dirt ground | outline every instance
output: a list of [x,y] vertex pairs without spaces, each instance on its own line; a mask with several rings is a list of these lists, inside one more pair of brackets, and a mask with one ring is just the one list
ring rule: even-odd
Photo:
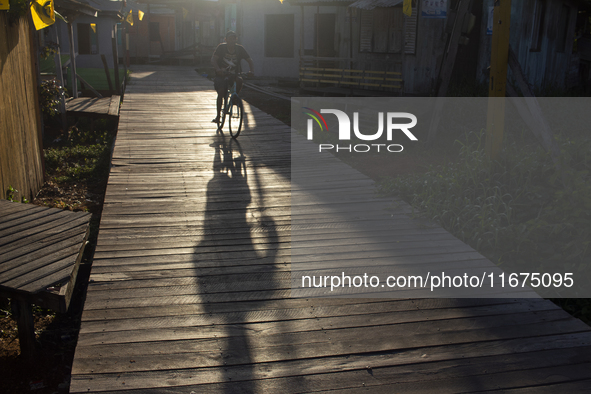
[[[85,252],[70,310],[65,314],[56,314],[35,307],[35,327],[40,350],[38,359],[32,364],[28,364],[19,357],[19,344],[16,325],[9,314],[10,306],[6,303],[0,303],[0,367],[2,381],[0,391],[4,393],[69,393],[70,373],[79,329],[82,310],[96,239],[91,238]],[[74,210],[86,209],[93,213],[92,226],[98,228],[106,184],[90,185],[78,184],[63,186],[47,182],[34,200],[35,204]],[[451,159],[443,154],[411,154],[397,156],[394,161],[385,159],[383,155],[375,156],[364,156],[361,160],[349,155],[339,155],[343,160],[375,180],[388,176],[395,176],[424,170],[431,164],[439,164]],[[240,96],[249,103],[272,115],[286,124],[290,124],[291,112],[291,101],[279,99],[245,87]],[[289,90],[283,89],[274,90],[284,95],[289,94]]]

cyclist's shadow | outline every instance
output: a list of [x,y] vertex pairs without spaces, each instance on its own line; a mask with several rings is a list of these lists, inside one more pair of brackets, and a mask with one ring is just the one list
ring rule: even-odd
[[[245,322],[249,320],[249,304],[246,297],[250,300],[253,291],[277,288],[274,278],[275,257],[277,253],[277,236],[273,219],[266,216],[258,216],[257,222],[263,222],[264,235],[252,228],[258,225],[247,219],[256,217],[248,209],[253,199],[248,182],[249,170],[246,166],[246,159],[238,142],[218,131],[212,146],[215,150],[213,162],[213,176],[207,185],[203,232],[200,243],[195,247],[195,277],[205,312],[211,321],[212,334],[217,340],[214,357],[222,370],[225,392],[233,394],[238,386],[241,392],[255,392],[253,371],[250,366],[254,363],[249,336],[253,335],[253,330]],[[265,243],[264,250],[257,250],[251,236],[257,232],[257,243]],[[265,274],[248,270],[254,264],[263,270]],[[258,208],[263,212],[262,201],[258,201],[251,210]],[[260,189],[255,199],[260,200]]]

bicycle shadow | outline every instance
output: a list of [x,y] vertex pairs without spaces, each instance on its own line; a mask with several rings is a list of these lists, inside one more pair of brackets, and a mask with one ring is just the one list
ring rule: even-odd
[[261,199],[261,190],[257,190],[258,181],[253,181],[255,191],[249,185],[249,177],[256,177],[255,165],[249,167],[239,142],[218,131],[211,146],[215,149],[212,167],[213,174],[207,185],[202,238],[195,248],[195,277],[202,299],[203,311],[209,318],[209,329],[216,342],[212,361],[222,375],[220,381],[224,382],[222,391],[227,393],[246,392],[257,392],[253,367],[257,361],[252,354],[253,344],[251,338],[258,333],[252,327],[252,310],[259,310],[265,302],[264,292],[277,288],[274,264],[278,249],[278,236],[273,218],[253,211],[264,212],[264,203]]

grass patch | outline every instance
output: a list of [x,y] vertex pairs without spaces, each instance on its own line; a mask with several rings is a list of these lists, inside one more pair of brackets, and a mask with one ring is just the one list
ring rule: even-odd
[[50,147],[44,150],[45,156],[46,172],[49,178],[57,183],[79,182],[92,183],[108,175],[111,143],[113,136],[109,130],[108,121],[94,122],[96,126],[91,129],[83,130],[89,124],[73,127],[66,139],[57,141],[57,146]]
[[[108,91],[109,87],[107,79],[104,68],[78,68],[78,66],[76,70],[78,75],[79,75],[92,86],[96,90]],[[112,84],[114,89],[116,89],[115,84],[115,69],[109,69],[110,76]],[[121,84],[126,77],[124,68],[119,68],[119,80]],[[68,68],[67,78],[68,84],[71,80],[71,70],[72,69]],[[81,85],[78,79],[78,89],[81,90]]]
[[[535,144],[528,144],[525,139],[508,136],[502,154],[495,160],[489,160],[483,151],[484,139],[482,135],[471,134],[457,142],[460,146],[460,160],[445,166],[431,167],[425,174],[415,174],[387,180],[380,184],[381,192],[388,195],[398,195],[413,206],[416,212],[440,223],[444,228],[500,266],[523,267],[525,273],[535,266],[541,272],[576,272],[589,263],[591,235],[591,145],[590,139],[573,141],[563,137],[556,139],[561,148],[561,170],[557,169],[547,153]],[[590,302],[571,299],[560,301],[586,322],[591,322]]]
[[115,135],[116,123],[108,120],[89,120],[83,118],[69,130],[68,134],[54,140],[45,142],[46,148],[44,150],[46,175],[47,183],[36,198],[42,199],[44,205],[61,208],[94,212],[102,203],[102,196],[109,172],[111,147]]

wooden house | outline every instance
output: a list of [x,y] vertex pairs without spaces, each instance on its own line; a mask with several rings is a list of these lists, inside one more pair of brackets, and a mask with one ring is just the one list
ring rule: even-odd
[[[282,3],[276,0],[238,0],[237,27],[240,42],[249,50],[260,74],[277,77],[301,77],[302,66],[323,69],[365,71],[364,77],[382,75],[376,72],[391,73],[390,77],[377,81],[383,85],[377,89],[415,95],[431,95],[436,93],[442,61],[454,23],[458,0],[414,0],[410,17],[403,13],[403,0],[287,0]],[[538,89],[549,88],[567,88],[577,82],[571,77],[578,72],[578,57],[572,53],[579,2],[558,0],[523,0],[512,2],[511,43],[530,83]],[[469,20],[458,20],[456,26],[461,29],[466,24],[474,27],[464,33],[456,60],[455,75],[477,82],[485,82],[490,59],[491,39],[488,22],[493,0],[471,2]],[[353,74],[340,70],[340,76],[318,71],[317,79],[346,81],[351,84]],[[399,89],[383,86],[399,84],[385,81],[402,79]],[[321,88],[340,84],[318,83]],[[364,88],[372,88],[368,82]]]
[[[577,17],[580,10],[586,6],[581,1],[546,0],[524,0],[511,2],[511,25],[510,44],[518,59],[527,81],[537,90],[541,92],[557,89],[561,90],[573,87],[579,83],[579,66],[580,58],[573,50],[577,30],[581,28],[580,22],[584,22]],[[490,63],[491,46],[490,23],[482,23],[480,27],[480,35],[481,39],[479,51],[476,76],[479,81],[484,81],[488,80],[487,69]],[[482,8],[482,21],[488,21],[493,5],[493,0],[488,0]]]
[[[134,11],[134,26],[128,28],[129,38],[129,54],[132,63],[142,63],[148,61],[175,60],[187,60],[192,64],[206,61],[223,36],[224,15],[224,6],[216,1],[196,0],[138,0],[134,6],[130,6]],[[141,21],[136,18],[135,8],[144,12],[144,16]]]

